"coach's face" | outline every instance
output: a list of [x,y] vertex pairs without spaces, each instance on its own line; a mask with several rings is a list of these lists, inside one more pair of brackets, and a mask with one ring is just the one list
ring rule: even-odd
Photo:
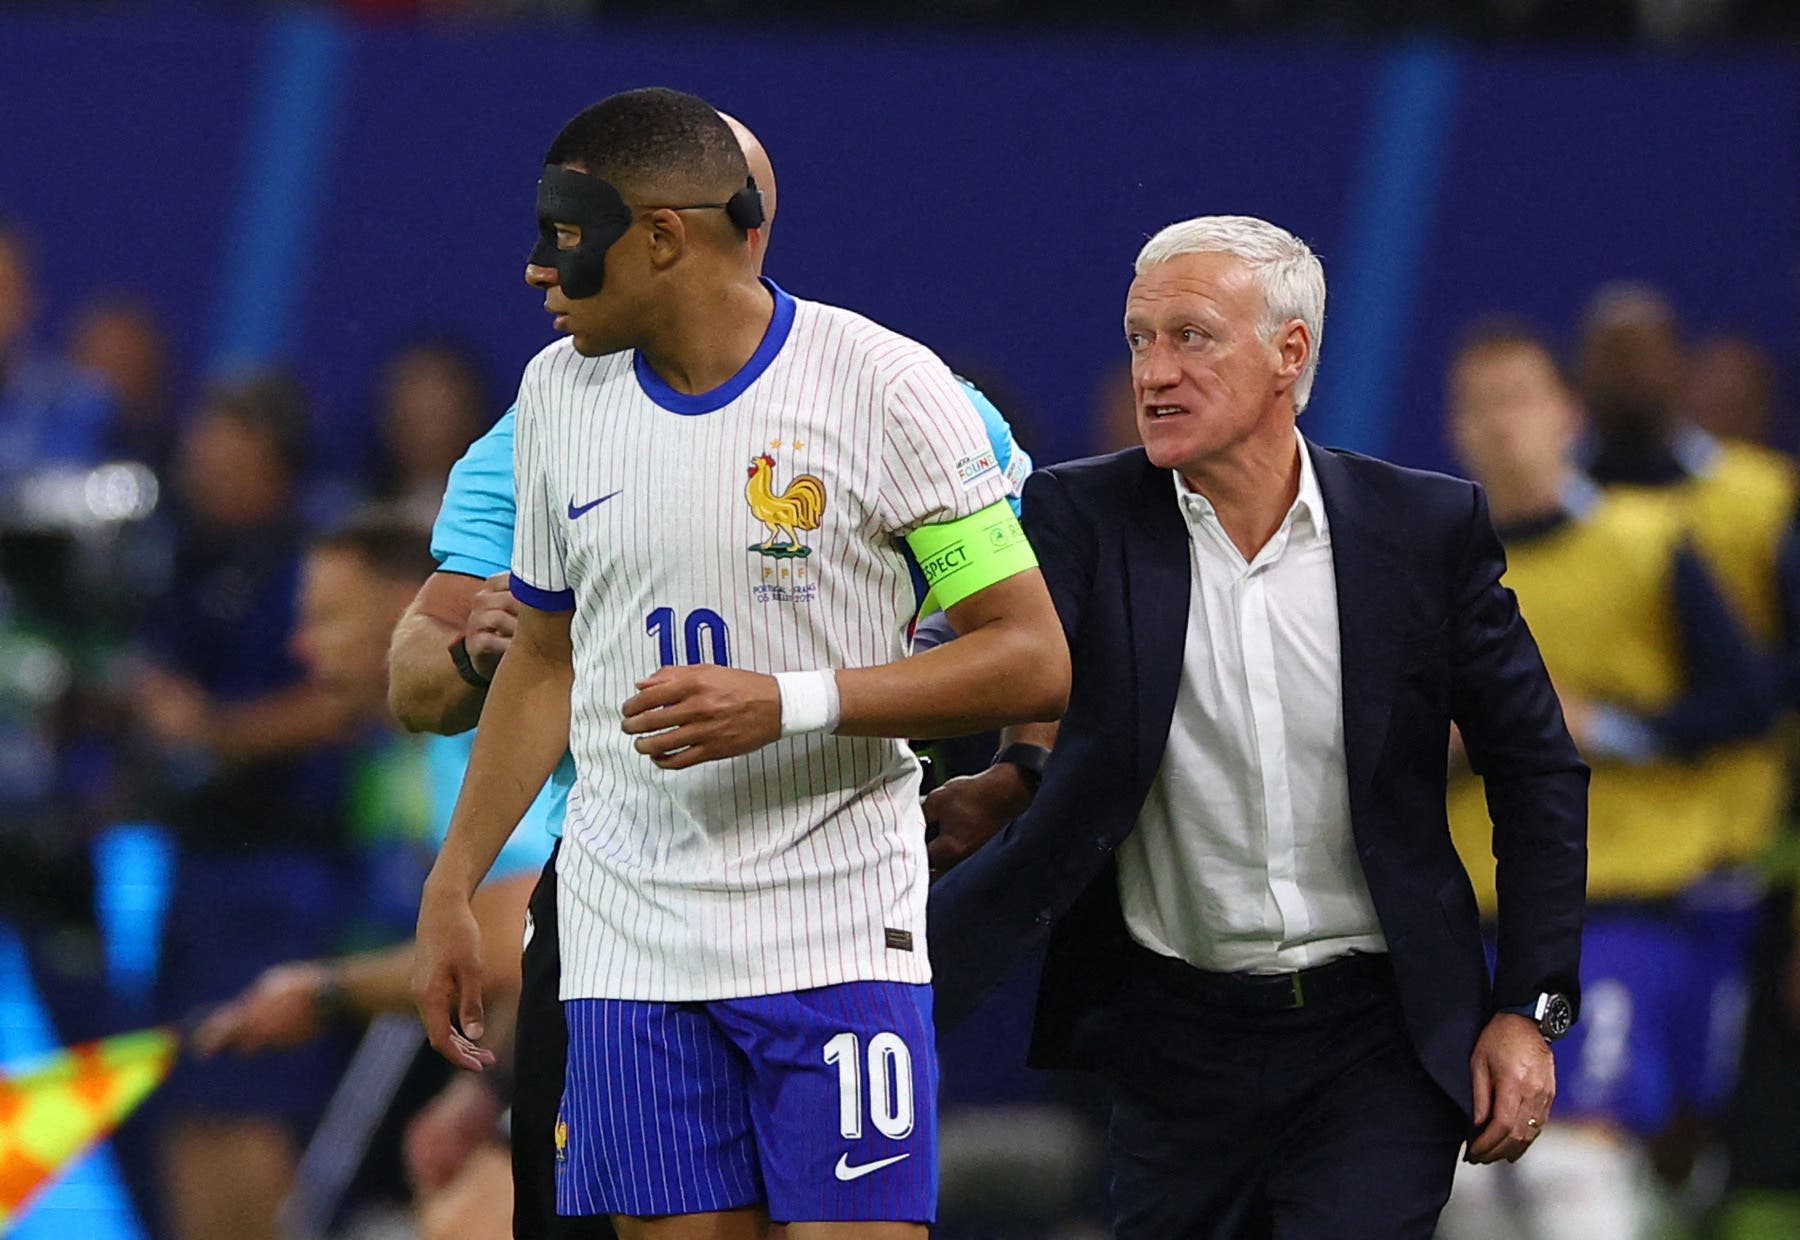
[[1188,469],[1225,453],[1257,432],[1291,389],[1299,368],[1259,331],[1264,304],[1259,278],[1240,258],[1222,253],[1184,254],[1149,268],[1134,279],[1127,297],[1125,321],[1139,434],[1153,464],[1160,468]]

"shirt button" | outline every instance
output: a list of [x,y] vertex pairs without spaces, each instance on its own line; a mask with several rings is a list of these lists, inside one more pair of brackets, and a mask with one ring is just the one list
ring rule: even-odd
[[1036,916],[1035,920],[1038,925],[1043,926],[1050,926],[1054,920],[1050,910],[1046,909],[1040,911]]

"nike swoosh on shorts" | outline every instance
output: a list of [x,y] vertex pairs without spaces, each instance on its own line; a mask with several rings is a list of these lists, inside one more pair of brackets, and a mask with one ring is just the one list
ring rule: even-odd
[[847,1153],[841,1155],[834,1169],[835,1176],[840,1181],[851,1181],[896,1163],[910,1157],[910,1151],[860,1166],[850,1166]]

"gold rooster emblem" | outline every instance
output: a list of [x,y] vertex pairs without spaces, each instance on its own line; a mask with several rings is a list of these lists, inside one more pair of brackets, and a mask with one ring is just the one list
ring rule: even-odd
[[745,493],[752,514],[770,531],[768,539],[747,549],[774,558],[806,557],[812,550],[802,540],[800,532],[818,530],[827,501],[825,486],[815,475],[801,474],[793,478],[784,491],[777,493],[775,489],[775,458],[765,453],[751,459]]

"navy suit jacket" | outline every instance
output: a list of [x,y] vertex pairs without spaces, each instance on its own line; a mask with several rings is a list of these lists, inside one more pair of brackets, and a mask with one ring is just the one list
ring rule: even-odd
[[[1585,883],[1587,769],[1577,754],[1534,641],[1501,577],[1505,562],[1480,489],[1471,483],[1308,444],[1329,520],[1338,597],[1346,765],[1354,840],[1391,955],[1407,1029],[1423,1065],[1455,1101],[1471,1108],[1470,1054],[1495,1007],[1530,1003],[1546,989],[1576,997]],[[1024,488],[1024,520],[1065,628],[1074,662],[1072,693],[1053,755],[1031,808],[932,888],[928,926],[941,1027],[959,1021],[1034,949],[1048,945],[1030,1056],[1037,1067],[1096,1067],[1108,1040],[1103,1016],[1130,948],[1118,901],[1114,851],[1133,828],[1163,756],[1176,699],[1190,602],[1191,547],[1170,474],[1137,449],[1039,470]],[[1450,840],[1445,809],[1448,731],[1457,722],[1472,765],[1486,780],[1500,893],[1497,967],[1489,976],[1472,888]]]

